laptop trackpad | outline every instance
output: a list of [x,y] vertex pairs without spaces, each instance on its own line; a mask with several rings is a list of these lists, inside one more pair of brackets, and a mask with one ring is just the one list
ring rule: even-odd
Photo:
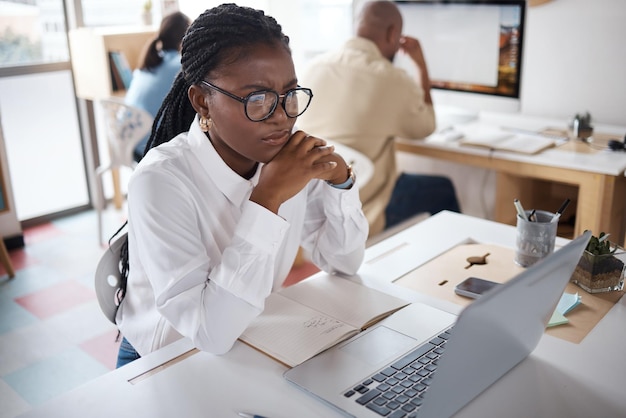
[[340,350],[370,365],[375,365],[392,360],[400,354],[405,352],[411,347],[415,345],[415,339],[383,326],[379,326],[363,334],[354,340],[341,347]]

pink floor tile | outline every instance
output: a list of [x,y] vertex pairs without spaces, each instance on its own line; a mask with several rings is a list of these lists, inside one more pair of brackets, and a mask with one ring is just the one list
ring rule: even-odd
[[117,333],[117,329],[102,335],[83,342],[80,346],[83,350],[110,369],[111,370],[115,369],[117,357],[120,341],[116,341]]
[[14,299],[19,304],[24,308],[39,318],[44,319],[56,314],[63,312],[76,306],[96,298],[95,292],[91,289],[73,280],[68,280],[39,291]]
[[23,231],[24,239],[26,245],[33,244],[43,241],[58,237],[64,233],[59,229],[52,223],[47,223],[27,228]]

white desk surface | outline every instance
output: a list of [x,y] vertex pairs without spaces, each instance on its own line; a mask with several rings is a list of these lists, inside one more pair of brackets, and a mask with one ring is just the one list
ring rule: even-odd
[[[427,139],[422,140],[406,139],[399,139],[399,141],[414,142],[418,141],[424,146],[447,149],[474,155],[489,156],[496,156],[501,159],[583,171],[616,176],[622,176],[626,169],[626,153],[606,150],[593,153],[576,152],[555,147],[534,155],[527,155],[513,152],[497,151],[462,145],[457,141],[440,142]],[[566,121],[515,114],[481,112],[478,119],[468,123],[477,123],[495,127],[521,129],[535,132],[539,132],[547,128],[566,129]],[[622,139],[626,132],[626,128],[612,125],[598,125],[593,128],[597,132],[615,135],[616,139]],[[459,124],[457,129],[462,130],[464,124]]]
[[[286,382],[281,375],[287,369],[263,354],[238,341],[228,354],[219,356],[198,352],[132,385],[129,380],[166,362],[191,349],[189,341],[181,340],[175,343],[84,385],[28,413],[22,417],[107,417],[237,417],[236,411],[245,411],[273,418],[340,417],[338,412]],[[545,334],[535,351],[527,358],[459,412],[455,417],[623,417],[626,410],[626,398],[623,394],[626,383],[626,360],[624,354],[626,343],[626,298],[622,298],[580,344],[574,344]],[[434,299],[393,284],[390,277],[407,268],[407,259],[418,265],[451,247],[470,238],[476,241],[514,247],[515,227],[450,212],[442,212],[368,249],[366,255],[366,262],[394,248],[401,248],[376,263],[365,264],[359,273],[363,282],[401,296],[413,302],[426,302],[457,313],[460,307],[452,303]],[[558,237],[557,246],[563,245],[567,240]]]

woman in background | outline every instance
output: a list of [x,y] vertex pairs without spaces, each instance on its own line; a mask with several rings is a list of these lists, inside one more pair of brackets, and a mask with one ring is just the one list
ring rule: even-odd
[[[155,117],[165,97],[169,91],[175,78],[181,67],[181,59],[180,50],[183,37],[191,22],[187,16],[180,12],[175,12],[162,19],[159,31],[156,37],[146,44],[140,58],[138,68],[134,71],[131,83],[124,100],[126,104],[146,110]],[[150,135],[147,135],[136,147],[133,154],[135,161],[139,161],[143,156],[146,144]]]

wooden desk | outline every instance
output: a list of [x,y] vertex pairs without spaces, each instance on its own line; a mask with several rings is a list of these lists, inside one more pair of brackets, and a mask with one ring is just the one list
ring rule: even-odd
[[[516,198],[523,202],[525,208],[534,208],[555,211],[561,203],[552,201],[548,184],[553,183],[567,184],[577,187],[577,195],[571,198],[576,202],[576,219],[573,235],[578,235],[588,228],[596,234],[604,231],[614,234],[616,240],[622,240],[626,231],[625,221],[626,205],[626,178],[623,173],[626,168],[626,154],[593,150],[586,146],[571,144],[550,149],[532,156],[500,151],[493,151],[460,145],[456,142],[448,143],[436,143],[425,140],[397,139],[397,150],[436,159],[493,170],[496,174],[496,202],[493,220],[512,225],[516,223],[516,215],[512,202]],[[553,121],[520,117],[512,121],[499,121],[500,116],[491,115],[484,118],[487,124],[531,129],[538,131],[557,124]]]
[[[196,351],[190,341],[182,339],[174,343],[90,382],[25,414],[22,418],[49,417],[134,417],[138,415],[150,417],[236,417],[236,411],[252,412],[273,418],[297,417],[301,418],[342,417],[340,413],[288,383],[282,376],[286,367],[240,341],[226,354],[219,356]],[[623,352],[626,345],[626,298],[621,298],[581,343],[576,344],[545,334],[532,354],[456,414],[455,418],[472,417],[595,417],[622,416],[626,406],[623,390],[626,380],[626,364],[623,360]],[[367,249],[365,262],[359,273],[359,280],[366,285],[401,297],[412,302],[422,302],[457,314],[462,309],[459,305],[411,290],[393,283],[402,265],[411,260],[420,265],[470,237],[478,242],[490,243],[513,248],[515,241],[515,227],[444,211],[393,236]],[[557,247],[567,243],[565,239],[557,237]],[[438,237],[430,241],[422,237]],[[401,246],[405,250],[391,251]],[[369,274],[362,273],[369,266]]]

